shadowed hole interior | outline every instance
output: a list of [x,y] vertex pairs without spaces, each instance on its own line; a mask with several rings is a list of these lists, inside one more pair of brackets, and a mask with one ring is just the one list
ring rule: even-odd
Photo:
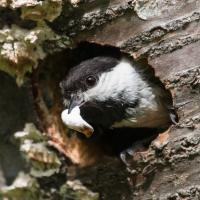
[[[125,57],[130,60],[133,59],[127,54],[123,53],[117,48],[109,46],[102,46],[94,43],[82,42],[76,48],[72,49],[68,49],[62,52],[63,53],[58,53],[47,58],[45,62],[42,62],[39,72],[39,82],[47,82],[43,86],[43,96],[46,103],[49,109],[53,109],[54,103],[52,99],[52,93],[58,93],[58,97],[60,98],[60,103],[62,98],[60,93],[59,82],[64,79],[69,69],[74,66],[87,59],[92,58],[96,56],[110,56],[118,58]],[[130,147],[134,144],[144,139],[145,138],[149,138],[144,145],[147,149],[153,139],[155,139],[158,134],[166,130],[160,129],[159,127],[155,129],[147,128],[126,128],[103,130],[102,134],[95,134],[90,138],[85,138],[85,136],[79,133],[75,133],[80,140],[86,140],[90,143],[88,144],[93,143],[101,149],[105,155],[113,155],[111,156],[119,155],[120,152]],[[147,60],[143,59],[138,61],[141,67],[145,72],[146,76],[153,77],[153,81],[160,85],[160,87],[164,87],[163,83],[158,78],[154,76],[154,71],[152,67],[148,65]],[[172,105],[172,100],[171,93],[165,89],[168,100]],[[45,80],[50,80],[54,88],[54,92],[50,91],[49,93],[49,82]],[[61,111],[64,107],[61,102]],[[46,71],[48,71],[48,77],[46,72]],[[48,87],[44,88],[46,84]]]

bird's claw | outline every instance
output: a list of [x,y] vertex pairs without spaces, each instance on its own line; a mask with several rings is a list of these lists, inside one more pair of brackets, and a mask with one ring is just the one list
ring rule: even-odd
[[131,158],[129,157],[133,157],[134,153],[134,151],[132,147],[124,150],[120,153],[120,157],[122,161],[127,167],[131,165],[130,164],[128,160]]
[[132,146],[124,150],[120,153],[120,157],[123,163],[128,167],[131,165],[130,162],[131,158],[132,160],[136,152],[143,151],[147,148],[146,146],[150,144],[153,139],[155,139],[155,135],[154,135],[152,136],[151,136],[147,138],[141,140],[133,143]]

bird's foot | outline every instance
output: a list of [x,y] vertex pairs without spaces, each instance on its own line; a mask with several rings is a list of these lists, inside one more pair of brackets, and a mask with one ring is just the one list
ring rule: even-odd
[[130,164],[128,160],[129,160],[131,156],[133,156],[134,153],[132,147],[129,148],[124,150],[120,153],[120,157],[122,161],[127,167],[131,165]]
[[134,156],[136,152],[142,151],[144,150],[144,146],[142,142],[143,141],[140,141],[133,143],[132,146],[127,149],[123,150],[120,154],[120,157],[123,163],[128,167],[131,165],[130,163]]
[[132,161],[134,157],[137,152],[142,152],[146,151],[146,150],[153,139],[155,139],[155,135],[138,141],[133,143],[132,146],[124,150],[120,153],[120,157],[123,163],[128,167],[130,167],[131,163],[131,159]]

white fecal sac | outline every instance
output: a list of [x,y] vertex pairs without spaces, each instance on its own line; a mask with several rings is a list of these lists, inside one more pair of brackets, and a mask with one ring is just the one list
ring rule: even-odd
[[93,133],[94,131],[93,127],[89,124],[81,117],[80,113],[80,109],[77,105],[76,107],[74,107],[70,113],[68,113],[68,109],[64,110],[61,114],[61,118],[62,120],[68,127],[69,128],[84,134],[86,137],[90,137]]

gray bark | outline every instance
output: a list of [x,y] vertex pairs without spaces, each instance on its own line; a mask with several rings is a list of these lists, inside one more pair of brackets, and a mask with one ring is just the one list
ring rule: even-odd
[[[27,169],[21,160],[19,146],[12,142],[13,133],[23,129],[25,123],[33,122],[41,132],[44,132],[54,147],[59,159],[63,160],[62,156],[79,165],[74,165],[69,162],[65,162],[56,176],[35,178],[40,187],[38,195],[41,199],[50,198],[67,199],[66,194],[70,194],[72,199],[83,199],[91,198],[96,199],[145,199],[200,199],[200,170],[199,166],[200,158],[200,54],[200,21],[200,4],[199,0],[167,1],[156,0],[149,1],[141,0],[131,1],[123,0],[97,1],[72,1],[64,2],[56,1],[59,9],[46,13],[42,11],[48,3],[44,7],[21,5],[16,10],[10,2],[3,6],[0,0],[0,26],[4,34],[5,25],[15,24],[18,28],[10,28],[13,43],[18,42],[23,45],[22,52],[27,51],[31,54],[15,53],[16,60],[1,52],[4,48],[3,44],[11,44],[6,38],[0,36],[0,68],[12,75],[17,77],[18,83],[25,80],[27,87],[17,88],[12,79],[1,72],[0,77],[1,82],[0,115],[1,120],[0,127],[0,134],[2,139],[0,143],[0,186],[11,183],[20,171]],[[145,59],[154,70],[155,74],[172,93],[174,105],[179,117],[179,122],[152,142],[147,151],[135,153],[129,160],[130,165],[128,171],[117,157],[108,157],[102,152],[101,147],[91,141],[81,140],[75,137],[69,138],[66,134],[66,130],[60,119],[60,112],[62,107],[58,84],[72,61],[77,59],[68,48],[75,48],[79,42],[87,42],[116,47],[132,56],[135,60]],[[68,180],[73,181],[78,179],[87,188],[86,193],[95,192],[99,195],[83,196],[71,193],[72,187],[62,190],[64,182]],[[47,32],[46,36],[35,34],[42,40],[28,44],[24,39],[35,28]],[[20,38],[17,34],[13,33],[15,29],[22,30],[24,37]],[[27,76],[25,72],[35,67],[37,69]],[[33,15],[34,11],[38,11],[41,15],[39,19]],[[21,52],[15,47],[10,52]],[[35,22],[46,22],[41,26]],[[20,17],[20,9],[25,18]],[[56,188],[57,192],[51,192]]]

